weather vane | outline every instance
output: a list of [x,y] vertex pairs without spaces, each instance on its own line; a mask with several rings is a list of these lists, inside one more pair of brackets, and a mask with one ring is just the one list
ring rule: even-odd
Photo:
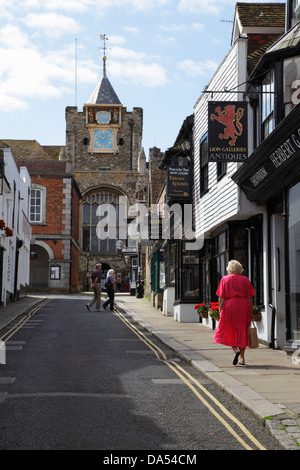
[[106,42],[108,39],[106,36],[106,34],[100,34],[100,39],[104,41],[104,46],[103,48],[104,52],[104,56],[107,54],[105,54],[106,52]]
[[103,63],[103,76],[106,76],[106,42],[108,39],[105,34],[100,34],[100,39],[104,41],[104,45],[103,50],[104,50]]

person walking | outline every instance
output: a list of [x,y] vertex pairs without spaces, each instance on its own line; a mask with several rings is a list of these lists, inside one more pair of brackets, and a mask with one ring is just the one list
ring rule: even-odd
[[249,338],[248,329],[250,325],[252,316],[253,298],[255,292],[249,279],[241,273],[245,270],[237,260],[231,260],[228,264],[227,269],[228,275],[225,275],[221,280],[216,293],[219,299],[220,319],[214,337],[214,343],[222,344],[227,346],[231,346],[234,353],[233,360],[233,364],[245,365],[245,350],[249,343]]
[[102,292],[101,283],[101,279],[102,275],[101,268],[101,263],[97,263],[94,270],[93,271],[90,278],[90,283],[92,290],[93,288],[94,294],[93,299],[88,303],[86,305],[87,309],[90,310],[90,308],[96,301],[96,311],[104,311],[101,307],[101,290]]
[[113,269],[111,269],[107,272],[107,276],[105,286],[107,290],[108,298],[108,300],[103,304],[103,308],[106,309],[106,308],[110,303],[110,308],[111,312],[113,310],[114,300],[114,285],[116,282],[115,277],[115,273]]

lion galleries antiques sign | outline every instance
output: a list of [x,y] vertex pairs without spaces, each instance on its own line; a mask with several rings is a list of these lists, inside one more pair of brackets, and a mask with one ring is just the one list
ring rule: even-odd
[[232,102],[208,102],[208,161],[221,162],[244,162],[248,159],[247,120],[247,102]]

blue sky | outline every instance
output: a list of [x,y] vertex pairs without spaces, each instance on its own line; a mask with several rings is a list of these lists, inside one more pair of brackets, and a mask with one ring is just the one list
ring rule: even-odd
[[[157,146],[163,151],[173,145],[185,117],[193,113],[193,106],[230,47],[232,24],[236,1],[232,0],[0,0],[0,139],[23,139],[36,140],[43,145],[65,145],[65,107],[77,105],[80,111],[89,98],[102,75],[103,42],[99,34],[107,34],[107,75],[121,102],[129,111],[136,107],[142,107],[144,112],[143,144],[147,158],[150,147]],[[77,49],[77,94],[75,94],[75,53]],[[271,3],[267,1],[256,1],[256,3]]]

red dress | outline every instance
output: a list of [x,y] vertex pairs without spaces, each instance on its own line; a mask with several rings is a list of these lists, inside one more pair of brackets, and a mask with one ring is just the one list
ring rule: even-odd
[[235,347],[246,348],[249,344],[248,328],[251,322],[251,306],[248,300],[254,296],[255,292],[249,279],[243,275],[235,274],[230,274],[223,277],[220,282],[217,292],[216,291],[217,296],[225,299],[223,307],[220,313],[220,318],[214,337],[214,343],[218,343],[229,346]]

